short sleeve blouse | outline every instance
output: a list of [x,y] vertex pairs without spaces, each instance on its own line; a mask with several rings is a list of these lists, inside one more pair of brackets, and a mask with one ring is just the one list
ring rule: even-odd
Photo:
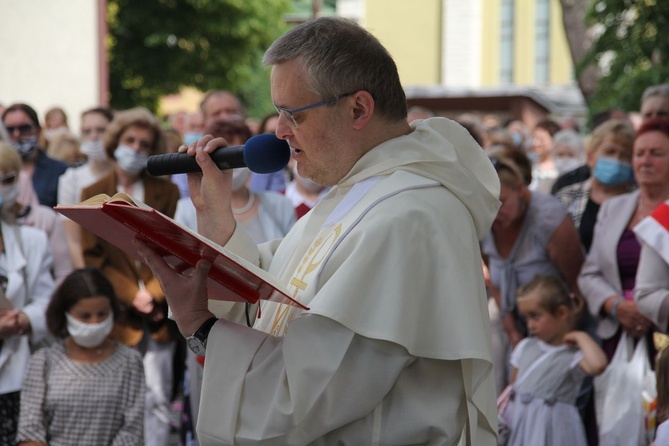
[[550,195],[534,191],[519,235],[508,257],[503,259],[497,251],[494,238],[491,230],[481,243],[482,251],[488,258],[491,282],[500,290],[502,298],[502,312],[514,310],[517,289],[532,280],[537,274],[552,275],[560,275],[557,267],[549,257],[547,249],[547,245],[551,237],[567,215],[567,211],[559,200]]

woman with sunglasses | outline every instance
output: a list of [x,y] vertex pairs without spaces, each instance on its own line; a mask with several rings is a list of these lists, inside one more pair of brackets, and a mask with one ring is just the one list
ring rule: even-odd
[[52,258],[46,234],[38,229],[16,224],[17,197],[19,193],[17,177],[21,167],[21,158],[14,148],[0,141],[0,444],[15,444],[15,439],[19,410],[21,386],[31,352],[31,344],[39,343],[47,333],[45,312],[51,296],[55,288],[51,272]]
[[2,114],[3,123],[8,135],[10,144],[19,154],[23,162],[22,170],[30,175],[40,203],[51,208],[57,204],[58,178],[64,173],[68,166],[64,162],[50,158],[40,146],[39,139],[42,132],[38,116],[34,109],[28,105],[21,103],[10,105]]

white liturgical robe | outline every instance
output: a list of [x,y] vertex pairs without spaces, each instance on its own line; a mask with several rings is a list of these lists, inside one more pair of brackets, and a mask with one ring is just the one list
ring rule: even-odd
[[[487,233],[499,206],[499,184],[493,165],[463,127],[442,117],[412,123],[413,133],[383,143],[367,153],[309,214],[300,219],[285,239],[256,247],[238,227],[226,247],[280,278],[294,298],[308,306],[308,310],[263,301],[254,330],[222,319],[213,327],[208,340],[201,405],[197,428],[200,444],[331,445],[496,444],[496,395],[492,370],[490,331],[478,240]],[[210,308],[220,317],[231,305],[210,302]]]

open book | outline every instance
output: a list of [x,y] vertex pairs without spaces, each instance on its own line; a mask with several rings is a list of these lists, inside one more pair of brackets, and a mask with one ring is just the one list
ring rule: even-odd
[[259,300],[268,300],[297,306],[307,309],[300,303],[290,298],[283,286],[275,277],[260,268],[191,230],[181,225],[172,219],[124,193],[118,193],[110,197],[105,194],[99,194],[75,205],[67,206],[56,206],[54,209],[115,246],[140,259],[136,249],[132,242],[136,237],[151,247],[174,269],[180,272],[192,270],[198,261],[204,258],[212,263],[207,284],[209,299],[255,303]]

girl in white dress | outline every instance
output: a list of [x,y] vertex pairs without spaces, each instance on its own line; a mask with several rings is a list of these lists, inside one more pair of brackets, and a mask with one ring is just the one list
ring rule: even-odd
[[554,446],[562,445],[579,446],[587,444],[584,428],[575,403],[583,379],[586,375],[595,376],[601,374],[607,366],[607,360],[603,351],[587,333],[573,330],[578,315],[583,306],[583,301],[569,292],[566,285],[559,277],[539,275],[519,290],[517,300],[518,309],[527,322],[528,329],[532,337],[523,339],[514,350],[511,357],[512,372],[511,379],[514,383],[514,420],[509,441],[510,445]]

